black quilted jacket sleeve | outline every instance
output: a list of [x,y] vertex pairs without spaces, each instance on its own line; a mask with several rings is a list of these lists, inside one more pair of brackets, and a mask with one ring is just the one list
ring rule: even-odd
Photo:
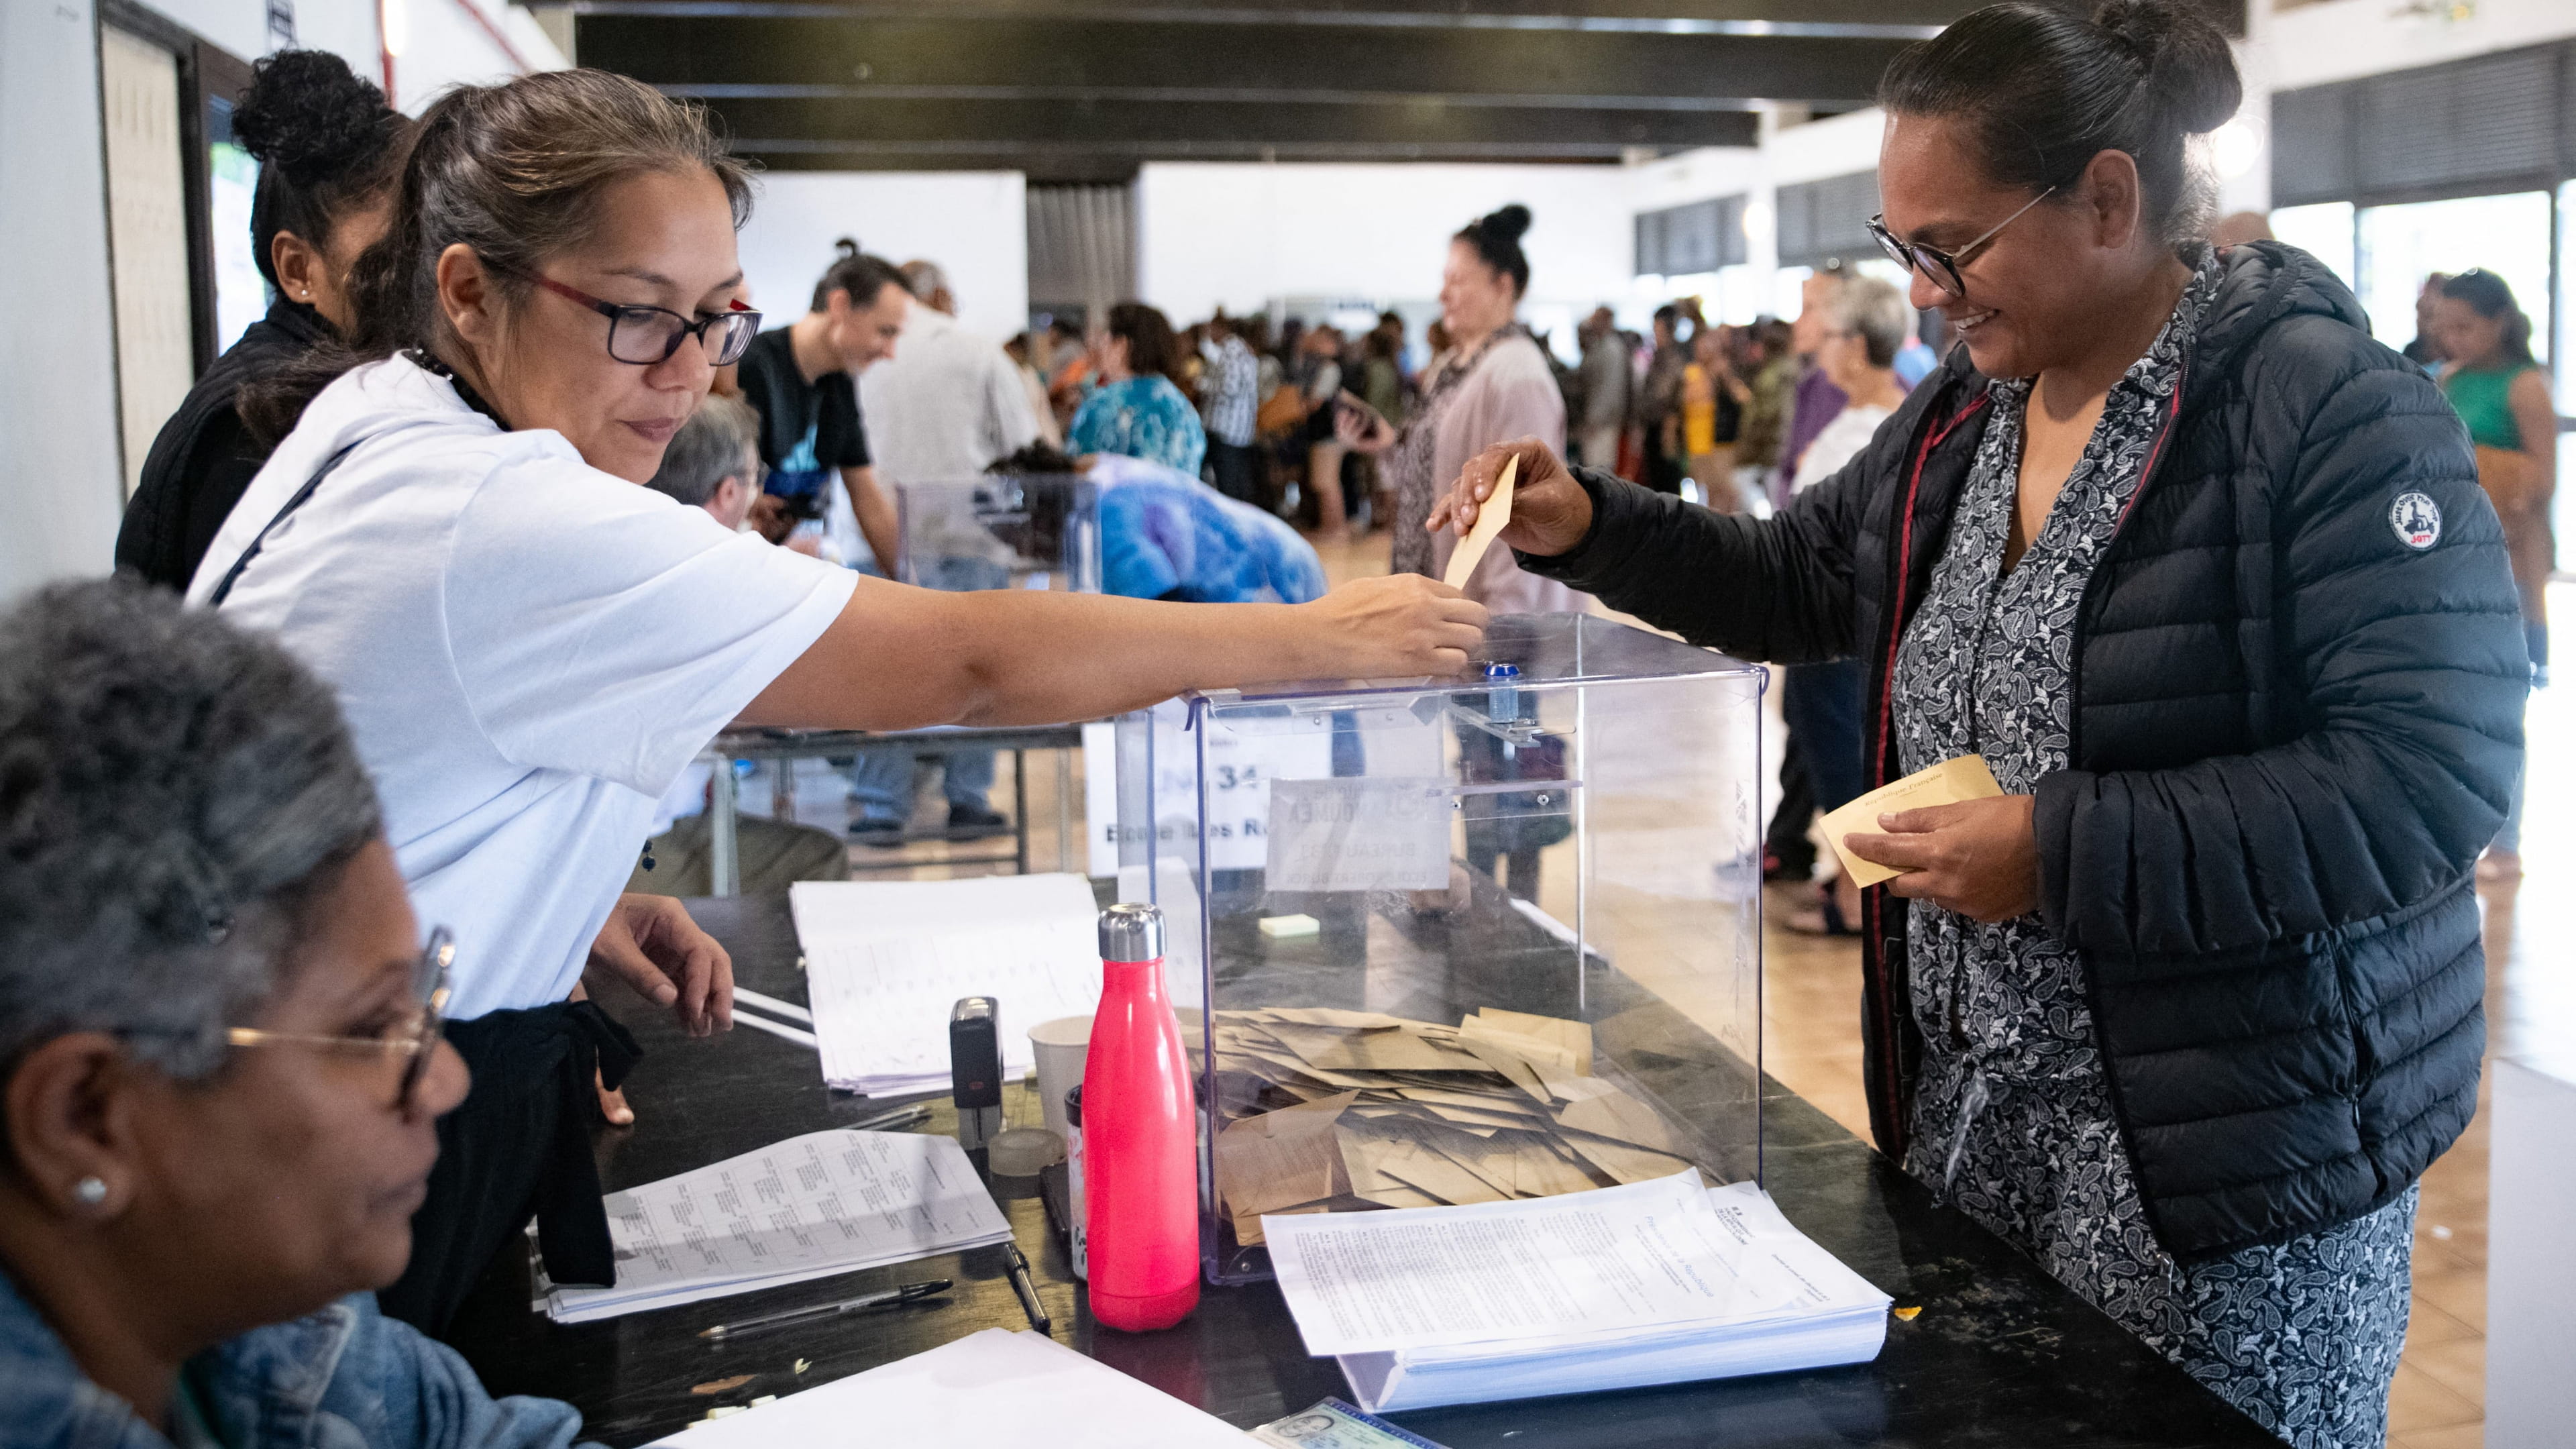
[[1516,554],[1521,567],[1594,595],[1612,608],[1741,658],[1782,663],[1822,662],[1859,653],[1857,569],[1864,515],[1898,476],[1906,444],[1937,388],[1924,387],[1882,425],[1870,444],[1843,469],[1796,496],[1788,508],[1767,521],[1716,513],[1586,467],[1572,470],[1594,501],[1595,520],[1582,545],[1555,558]]

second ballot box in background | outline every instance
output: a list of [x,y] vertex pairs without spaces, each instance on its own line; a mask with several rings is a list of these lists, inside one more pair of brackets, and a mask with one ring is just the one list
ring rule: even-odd
[[1760,1178],[1760,670],[1602,618],[1500,616],[1472,668],[1458,679],[1328,682],[1197,694],[1120,721],[1117,740],[1119,896],[1156,901],[1171,919],[1170,975],[1201,1078],[1203,1255],[1210,1280],[1237,1283],[1269,1275],[1260,1217],[1536,1197],[1661,1177],[1695,1165],[1714,1183]]
[[1098,594],[1103,588],[1097,487],[1078,474],[1011,474],[942,481],[897,483],[895,490],[902,543],[901,576],[904,582],[951,592],[1005,588]]

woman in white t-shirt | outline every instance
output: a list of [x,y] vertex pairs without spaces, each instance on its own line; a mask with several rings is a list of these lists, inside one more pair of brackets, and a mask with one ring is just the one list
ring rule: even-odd
[[694,111],[624,77],[577,69],[449,92],[423,115],[389,237],[359,264],[354,348],[269,385],[311,399],[208,551],[189,596],[278,636],[336,687],[384,802],[389,837],[423,919],[455,931],[453,1037],[476,1073],[468,1104],[440,1124],[444,1156],[416,1225],[412,1269],[385,1297],[388,1310],[437,1332],[492,1254],[534,1212],[557,1281],[606,1281],[611,1263],[583,1126],[595,1061],[613,1086],[632,1043],[587,1004],[565,1005],[585,968],[667,1002],[695,1033],[730,1024],[729,962],[669,901],[619,897],[665,787],[727,723],[874,729],[1091,719],[1187,690],[1302,677],[1455,673],[1479,638],[1484,608],[1419,577],[1368,579],[1307,605],[1184,605],[1030,592],[942,593],[862,577],[739,533],[646,487],[667,442],[759,325],[746,304],[734,233],[750,207],[750,179]]
[[[1896,356],[1911,338],[1917,316],[1897,287],[1877,278],[1855,277],[1831,293],[1817,364],[1848,399],[1844,407],[1807,446],[1792,479],[1799,492],[1832,475],[1858,454],[1908,392],[1894,368]],[[1865,786],[1862,717],[1864,682],[1858,661],[1784,666],[1783,716],[1819,811],[1830,812],[1860,794]],[[1787,928],[1809,934],[1853,935],[1860,912],[1859,889],[1838,871],[1818,886],[1814,901],[1785,917]]]

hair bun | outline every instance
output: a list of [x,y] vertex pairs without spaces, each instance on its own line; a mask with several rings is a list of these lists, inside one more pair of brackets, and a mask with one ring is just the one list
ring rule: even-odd
[[862,254],[862,248],[855,238],[845,236],[834,241],[835,256],[837,260],[847,260],[856,258]]
[[1529,208],[1519,203],[1511,203],[1481,218],[1474,224],[1476,229],[1503,242],[1513,243],[1526,233],[1532,224],[1532,214]]
[[257,61],[254,81],[240,101],[232,120],[235,139],[264,165],[276,166],[298,187],[310,187],[383,152],[385,124],[394,117],[380,88],[354,74],[340,55],[320,50],[286,50]]
[[2107,0],[2094,12],[2093,23],[2131,48],[2147,68],[2145,84],[2161,108],[2188,135],[2216,130],[2238,112],[2244,95],[2234,56],[2222,31],[2188,0]]

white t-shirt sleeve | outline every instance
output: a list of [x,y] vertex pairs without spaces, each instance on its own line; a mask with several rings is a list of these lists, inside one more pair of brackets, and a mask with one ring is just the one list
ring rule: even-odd
[[703,511],[555,454],[507,462],[490,476],[458,518],[442,599],[449,658],[475,719],[498,752],[515,764],[585,773],[658,797],[706,743],[810,646],[841,612],[856,584],[848,571],[724,528]]

